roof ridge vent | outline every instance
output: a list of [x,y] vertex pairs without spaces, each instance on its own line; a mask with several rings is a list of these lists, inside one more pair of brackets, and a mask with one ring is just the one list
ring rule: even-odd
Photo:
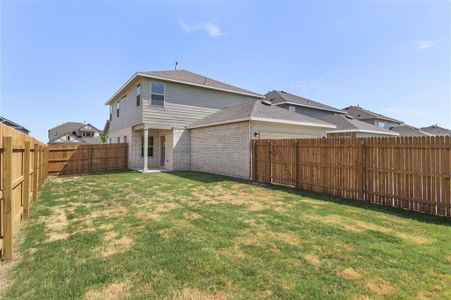
[[271,102],[266,100],[262,100],[261,102],[262,104],[267,106],[271,106],[273,104]]
[[355,119],[350,115],[346,115],[344,116],[348,119]]

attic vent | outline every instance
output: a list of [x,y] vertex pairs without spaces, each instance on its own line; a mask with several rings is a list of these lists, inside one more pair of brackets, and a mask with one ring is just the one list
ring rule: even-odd
[[272,103],[271,102],[266,100],[262,100],[262,102],[261,100],[262,104],[269,106],[271,106]]
[[286,92],[282,90],[281,93],[287,94],[286,93]]
[[349,119],[355,119],[353,117],[349,115],[345,115],[346,118]]

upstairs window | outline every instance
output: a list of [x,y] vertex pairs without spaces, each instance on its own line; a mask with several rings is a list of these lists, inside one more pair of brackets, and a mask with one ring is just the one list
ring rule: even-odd
[[120,115],[120,101],[118,101],[116,105],[116,114],[118,118]]
[[165,85],[161,83],[152,83],[151,86],[151,105],[154,106],[159,106],[164,107],[165,103]]
[[385,127],[385,123],[380,121],[378,123],[378,127],[383,128]]
[[109,114],[109,119],[111,122],[112,118],[113,110],[113,105],[110,105]]
[[141,102],[141,87],[139,83],[136,88],[136,106],[140,106]]

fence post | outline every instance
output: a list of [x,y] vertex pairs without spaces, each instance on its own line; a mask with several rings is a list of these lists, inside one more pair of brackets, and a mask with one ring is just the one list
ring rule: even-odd
[[4,137],[3,140],[3,194],[4,204],[3,227],[4,231],[3,242],[3,251],[4,259],[8,261],[12,259],[12,137]]
[[359,199],[366,202],[364,192],[365,194],[364,184],[365,186],[366,179],[364,178],[366,173],[365,170],[365,150],[364,141],[362,140],[357,139],[358,143],[358,157],[359,163],[358,167],[359,177]]
[[272,140],[270,140],[269,143],[269,170],[270,168],[269,172],[269,176],[270,178],[269,182],[272,183],[273,178],[272,173]]
[[298,141],[296,138],[295,143],[295,188],[298,188]]
[[24,171],[23,192],[23,201],[24,207],[23,216],[25,220],[29,217],[30,195],[30,146],[30,142],[25,142],[24,155]]
[[34,148],[33,157],[34,155],[33,164],[33,201],[36,201],[37,196],[38,182],[38,150],[39,152],[38,144],[36,143],[34,144]]

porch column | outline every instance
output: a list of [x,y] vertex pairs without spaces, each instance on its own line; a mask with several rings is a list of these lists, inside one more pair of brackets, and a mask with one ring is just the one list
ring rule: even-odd
[[148,169],[148,130],[145,126],[144,131],[144,136],[143,141],[144,139],[143,152],[143,158],[144,162],[143,167],[143,172],[146,172]]

